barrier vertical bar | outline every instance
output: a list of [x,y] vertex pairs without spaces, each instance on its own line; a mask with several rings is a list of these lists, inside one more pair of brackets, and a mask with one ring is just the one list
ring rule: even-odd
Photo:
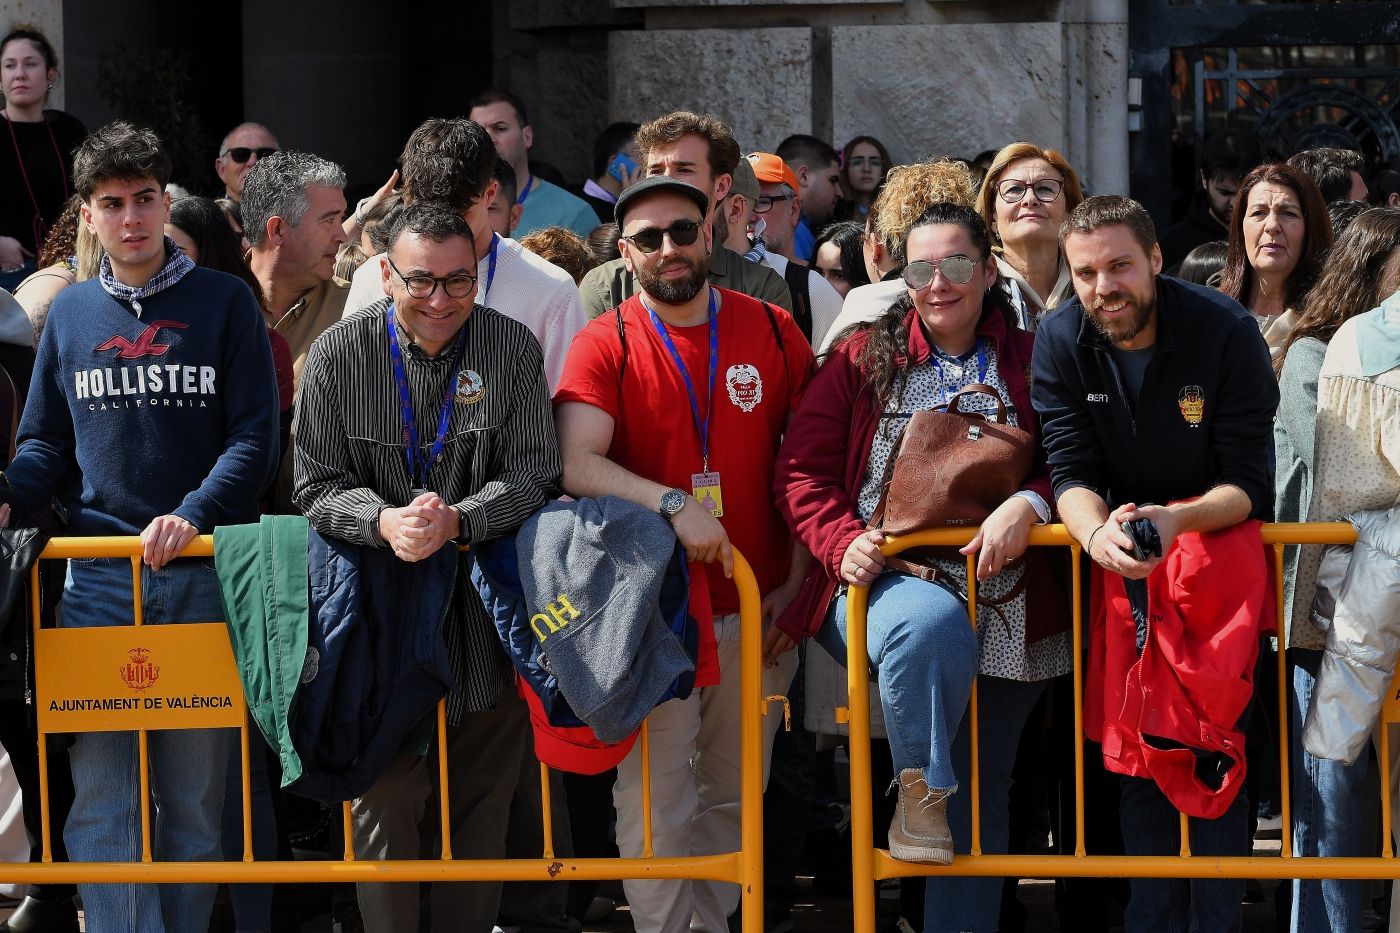
[[651,779],[649,739],[649,720],[644,720],[641,727],[639,741],[641,748],[640,773],[641,781],[643,830],[643,858],[654,858],[654,852],[652,834]]
[[[1291,721],[1288,702],[1290,680],[1287,667],[1287,621],[1284,617],[1285,608],[1284,595],[1284,544],[1273,545],[1278,648],[1277,653],[1278,699],[1278,710],[1281,735],[1286,736],[1292,731],[1287,726]],[[1280,742],[1280,780],[1281,846],[1280,855],[1283,859],[1292,857],[1290,760],[1291,742]]]
[[763,900],[763,753],[762,724],[763,702],[762,675],[762,617],[759,592],[756,580],[746,559],[737,550],[734,554],[734,579],[740,597],[741,715],[741,834],[739,873],[741,877],[741,927],[744,933],[761,933],[764,929]]
[[[41,862],[52,863],[52,857],[47,749],[47,734],[39,729],[37,737],[38,765],[40,790],[41,848]],[[30,581],[32,624],[33,635],[31,643],[37,646],[41,627],[40,560],[36,560],[30,569]]]
[[1073,716],[1074,720],[1075,824],[1075,857],[1086,857],[1085,836],[1084,764],[1084,725],[1083,721],[1084,693],[1083,675],[1082,562],[1082,548],[1075,542],[1070,545],[1071,550],[1072,604],[1072,682],[1074,703]]
[[1179,821],[1180,843],[1180,849],[1179,853],[1180,857],[1185,858],[1191,857],[1191,852],[1189,838],[1189,818],[1186,813],[1178,810]]
[[452,860],[449,775],[447,748],[447,730],[445,700],[439,700],[436,709],[436,717],[438,748],[439,794],[441,829],[441,858],[446,861]]
[[[980,746],[978,704],[978,676],[980,672],[980,639],[977,639],[978,647],[968,710],[970,731],[969,735],[970,765],[969,782],[971,786],[971,838],[970,855],[977,856],[982,855],[980,823]],[[970,623],[976,638],[978,632],[977,599],[976,554],[967,555],[968,611]]]
[[352,811],[352,804],[347,800],[343,805],[342,811],[343,853],[343,860],[349,862],[355,861],[353,828]]
[[251,787],[249,730],[246,719],[240,729],[241,774],[243,850],[243,861],[250,862],[254,861],[251,810]]
[[1390,858],[1394,856],[1393,839],[1393,816],[1391,804],[1390,747],[1390,725],[1383,714],[1380,724],[1380,746],[1379,750],[1381,803],[1383,843],[1383,857]]
[[[142,824],[142,862],[153,862],[151,837],[152,833],[150,808],[148,731],[141,728],[138,732],[138,757],[140,804]],[[132,569],[133,591],[133,626],[139,629],[143,623],[143,598],[141,582],[141,557],[139,550],[130,560]]]
[[847,660],[849,761],[850,769],[853,933],[875,933],[875,902],[873,804],[872,799],[866,623],[870,588],[864,585],[853,585],[847,589]]
[[548,766],[542,762],[538,764],[541,788],[541,800],[543,843],[543,858],[552,861],[555,857],[552,839],[553,822],[552,807],[552,796]]

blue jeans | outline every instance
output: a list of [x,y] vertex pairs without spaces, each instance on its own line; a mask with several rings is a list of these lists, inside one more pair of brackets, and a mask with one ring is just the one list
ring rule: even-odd
[[[896,777],[902,769],[921,768],[929,788],[956,788],[958,783],[951,746],[965,712],[979,658],[979,645],[963,601],[941,586],[901,573],[884,573],[871,586],[867,625],[867,653],[870,665],[876,671]],[[816,640],[842,664],[846,665],[846,595],[844,591],[832,604]]]
[[[225,729],[151,731],[148,736],[153,823],[153,857],[160,861],[221,860],[220,813],[224,799],[225,772],[237,732]],[[141,856],[141,807],[136,733],[132,732],[79,733],[70,754],[76,797],[63,835],[72,861],[139,861]],[[89,933],[206,933],[215,892],[215,885],[79,884]],[[132,624],[131,564],[125,559],[71,560],[62,603],[62,625],[68,629]],[[144,620],[149,624],[223,620],[223,611],[211,562],[173,564],[158,572],[142,567]]]
[[[1006,854],[1009,841],[1009,802],[1013,770],[1024,724],[1047,686],[1047,681],[1022,682],[980,674],[977,680],[978,694],[981,849],[984,854]],[[925,878],[925,912],[923,933],[996,933],[999,927],[1003,879],[999,877],[959,877],[941,874]],[[971,852],[971,793],[959,793],[949,799],[947,815],[957,854]],[[970,773],[970,712],[963,720],[952,747],[954,766],[959,773]]]
[[[1235,933],[1240,930],[1244,879],[1131,879],[1131,897],[1124,916],[1124,933]],[[1176,855],[1180,847],[1180,820],[1179,813],[1152,780],[1124,776],[1120,779],[1120,815],[1124,852],[1129,855]],[[1243,856],[1250,853],[1248,799],[1242,788],[1226,813],[1216,820],[1189,818],[1190,847],[1193,854],[1203,856]]]
[[[1369,756],[1365,749],[1354,765],[1314,758],[1303,748],[1301,737],[1323,651],[1295,648],[1289,650],[1295,695],[1290,710],[1293,772],[1293,843],[1295,856],[1363,856],[1364,792]],[[1291,930],[1295,933],[1327,933],[1333,931],[1362,929],[1363,883],[1356,880],[1293,880]]]

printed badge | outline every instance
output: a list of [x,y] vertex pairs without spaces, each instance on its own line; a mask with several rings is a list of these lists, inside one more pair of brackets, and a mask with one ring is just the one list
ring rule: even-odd
[[720,479],[720,475],[717,471],[692,474],[692,494],[699,504],[717,518],[723,517],[723,504]]
[[1178,400],[1179,408],[1184,419],[1190,427],[1199,427],[1203,419],[1205,402],[1202,388],[1197,385],[1189,385],[1182,388]]
[[760,374],[756,367],[750,364],[737,364],[729,367],[726,373],[726,384],[730,401],[744,412],[751,412],[762,402],[763,388]]
[[457,377],[455,391],[455,400],[461,404],[474,404],[484,398],[485,390],[484,382],[479,374],[472,370],[467,369],[460,372]]

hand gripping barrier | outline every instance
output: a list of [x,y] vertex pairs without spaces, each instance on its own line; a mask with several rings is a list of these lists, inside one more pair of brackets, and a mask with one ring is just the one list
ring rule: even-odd
[[[1072,615],[1075,795],[1075,852],[1071,855],[989,855],[981,852],[977,693],[975,680],[969,706],[970,772],[961,785],[971,789],[971,853],[957,855],[949,867],[894,860],[886,850],[873,848],[868,664],[866,654],[867,586],[851,586],[847,601],[848,707],[837,711],[837,719],[849,721],[854,933],[875,933],[875,881],[883,879],[936,874],[1024,877],[1128,877],[1173,878],[1211,877],[1288,879],[1297,878],[1395,879],[1400,873],[1393,851],[1389,766],[1389,728],[1379,729],[1379,746],[1383,855],[1370,858],[1296,858],[1292,856],[1291,791],[1287,742],[1280,749],[1282,857],[1193,857],[1187,839],[1187,817],[1181,813],[1181,843],[1179,856],[1096,856],[1085,852],[1084,803],[1083,662],[1085,633],[1081,583],[1087,570],[1080,545],[1070,537],[1063,525],[1035,526],[1030,533],[1030,546],[1068,546],[1071,552],[1073,607]],[[1280,638],[1283,631],[1283,547],[1294,544],[1352,544],[1355,530],[1347,523],[1265,524],[1261,538],[1273,551]],[[928,531],[888,540],[882,550],[887,557],[915,547],[966,545],[972,538],[975,528]],[[1279,694],[1277,699],[1280,724],[1289,724],[1287,652],[1277,651]],[[1383,724],[1400,723],[1400,678],[1390,688],[1382,715]],[[974,628],[977,624],[975,555],[968,558],[969,612]]]
[[[349,803],[343,806],[347,849],[343,860],[297,861],[255,861],[252,854],[248,716],[224,623],[142,626],[140,542],[134,537],[52,539],[40,558],[127,558],[132,562],[134,627],[41,629],[37,562],[31,577],[39,735],[42,830],[42,863],[6,863],[0,873],[10,883],[221,883],[469,881],[547,881],[645,879],[689,879],[740,884],[743,931],[762,933],[762,750],[760,717],[767,713],[761,686],[761,597],[749,563],[735,550],[734,577],[741,605],[741,846],[735,852],[687,857],[658,857],[653,854],[648,731],[644,723],[641,733],[644,857],[557,859],[553,852],[548,769],[540,766],[544,820],[541,858],[461,860],[452,856],[450,833],[442,833],[441,857],[435,860],[360,861],[352,853]],[[147,734],[150,729],[239,728],[242,760],[243,857],[241,862],[156,862],[152,856]],[[137,731],[141,796],[142,853],[140,862],[52,863],[46,743],[54,732]],[[446,826],[451,784],[444,754],[439,754],[440,818]],[[182,551],[182,557],[212,557],[213,538],[201,535]],[[447,744],[445,702],[437,707],[437,737],[440,750]]]

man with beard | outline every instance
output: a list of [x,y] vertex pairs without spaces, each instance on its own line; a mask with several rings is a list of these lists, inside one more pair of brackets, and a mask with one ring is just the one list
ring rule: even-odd
[[[775,456],[785,426],[807,382],[814,357],[789,314],[708,281],[712,243],[708,195],[698,187],[658,174],[625,189],[615,207],[623,259],[641,291],[590,323],[574,339],[554,401],[567,493],[577,497],[619,496],[658,511],[670,521],[691,562],[690,612],[702,628],[693,694],[658,706],[649,719],[653,836],[656,855],[696,855],[735,851],[740,844],[739,683],[739,620],[731,543],[750,561],[759,582],[765,620],[771,622],[795,597],[809,559],[792,541],[771,496]],[[638,931],[723,933],[740,896],[736,886],[710,882],[626,881],[624,885]],[[614,794],[619,848],[627,858],[642,855],[642,776],[639,746],[620,764]],[[795,667],[796,652],[765,659],[764,696],[787,689]],[[770,718],[764,726],[765,769],[777,721]]]
[[[1033,405],[1040,416],[1058,509],[1066,528],[1095,563],[1095,593],[1128,593],[1149,578],[1158,600],[1178,579],[1162,575],[1181,564],[1167,562],[1174,543],[1191,533],[1217,532],[1252,518],[1269,520],[1272,509],[1271,430],[1279,396],[1266,348],[1246,308],[1216,291],[1161,276],[1162,258],[1150,217],[1139,203],[1118,195],[1084,200],[1061,227],[1060,240],[1078,296],[1054,311],[1038,330],[1033,359]],[[1123,756],[1118,747],[1146,738],[1146,717],[1139,732],[1125,735],[1114,730],[1113,670],[1086,700],[1086,735],[1103,743],[1105,767],[1119,774],[1123,840],[1128,854],[1176,854],[1179,844],[1177,809],[1164,794],[1157,766]],[[1190,929],[1203,931],[1238,929],[1243,881],[1134,879],[1124,926],[1129,932],[1153,928],[1167,915],[1190,917]],[[1240,793],[1215,819],[1191,818],[1190,841],[1194,855],[1248,855],[1247,795]],[[1146,643],[1133,618],[1102,618],[1103,599],[1096,599],[1090,665],[1108,649],[1106,664],[1114,665],[1114,646],[1126,638],[1130,662]],[[1218,638],[1226,621],[1207,601],[1189,606],[1191,626]],[[1126,524],[1149,518],[1161,540],[1158,556],[1138,550]],[[1222,729],[1243,729],[1247,705]],[[1202,548],[1217,546],[1219,535],[1199,540]],[[1254,662],[1238,676],[1247,684]],[[1148,674],[1139,672],[1146,697]],[[1256,650],[1258,631],[1248,633]]]

